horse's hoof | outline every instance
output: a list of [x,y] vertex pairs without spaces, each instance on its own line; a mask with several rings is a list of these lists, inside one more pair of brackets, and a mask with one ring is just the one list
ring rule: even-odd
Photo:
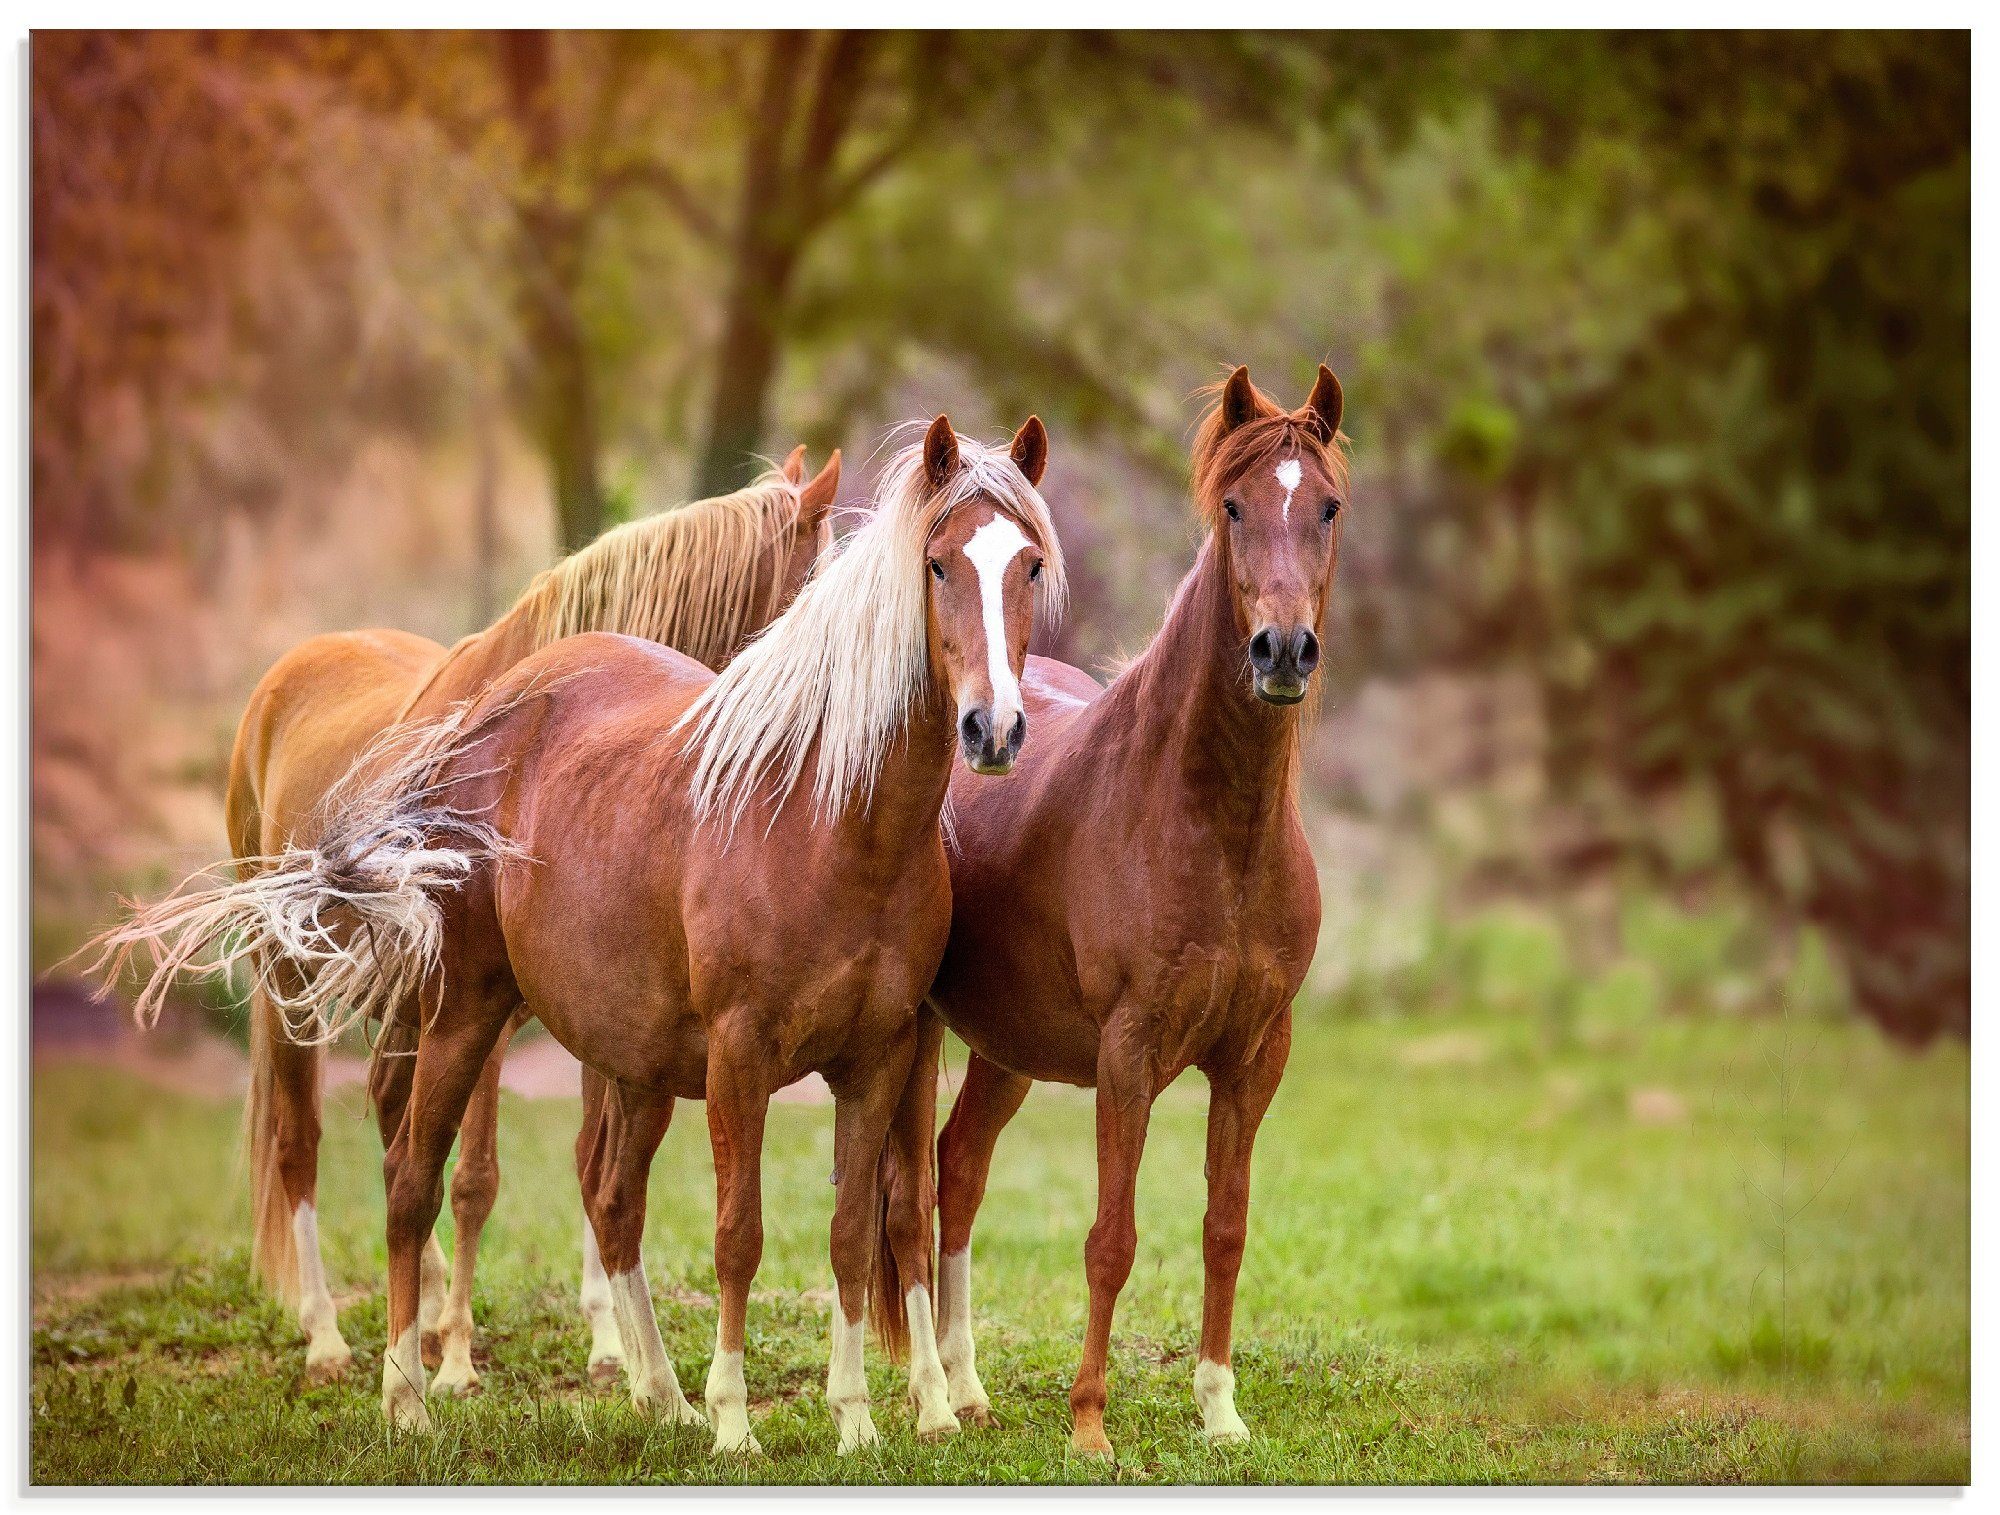
[[842,1433],[837,1446],[837,1455],[845,1457],[863,1449],[876,1446],[880,1439],[871,1419],[865,1418],[851,1430]]
[[1101,1428],[1078,1428],[1073,1431],[1071,1446],[1072,1453],[1082,1456],[1115,1460],[1115,1454],[1111,1444]]
[[483,1392],[481,1383],[476,1372],[469,1372],[462,1378],[440,1374],[431,1382],[429,1392],[440,1397],[451,1398],[466,1398]]
[[385,1416],[392,1430],[424,1436],[432,1431],[432,1422],[422,1401],[413,1393],[395,1395],[385,1403]]
[[315,1359],[308,1357],[304,1371],[304,1379],[307,1386],[316,1387],[337,1383],[347,1376],[353,1367],[353,1358],[350,1351],[343,1350],[339,1353]]
[[588,1379],[592,1387],[602,1390],[615,1388],[623,1377],[624,1365],[621,1358],[607,1357],[596,1359],[590,1362],[587,1369]]
[[956,1408],[956,1417],[961,1425],[968,1425],[980,1429],[997,1429],[1000,1423],[989,1403],[976,1403]]
[[928,1426],[919,1423],[917,1434],[919,1441],[927,1443],[940,1443],[946,1441],[959,1434],[960,1428],[955,1418],[945,1422]]
[[443,1348],[441,1334],[433,1329],[420,1333],[420,1356],[425,1368],[433,1370],[441,1365],[443,1358]]
[[712,1448],[711,1455],[718,1457],[728,1456],[761,1457],[764,1451],[754,1434],[746,1430],[740,1439],[727,1442],[719,1435]]
[[1239,1424],[1234,1426],[1227,1426],[1212,1430],[1204,1430],[1202,1434],[1204,1441],[1213,1446],[1231,1446],[1247,1444],[1251,1438],[1248,1428]]
[[635,1393],[631,1400],[634,1411],[642,1417],[661,1421],[671,1425],[707,1425],[707,1418],[678,1392],[668,1394],[653,1392],[643,1394]]

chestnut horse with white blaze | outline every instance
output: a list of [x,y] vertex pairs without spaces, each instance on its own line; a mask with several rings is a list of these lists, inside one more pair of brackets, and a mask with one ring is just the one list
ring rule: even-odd
[[[584,1161],[587,1211],[610,1282],[637,1405],[677,1421],[697,1421],[663,1348],[640,1254],[648,1171],[677,1099],[705,1098],[716,1169],[719,1325],[705,1393],[718,1451],[754,1450],[742,1364],[747,1300],[762,1249],[760,1151],[770,1095],[810,1071],[822,1073],[835,1098],[832,1351],[826,1386],[843,1453],[876,1440],[861,1361],[882,1144],[915,1050],[917,1011],[943,953],[952,912],[941,815],[954,766],[989,775],[1009,769],[1024,737],[1019,687],[1039,581],[1053,607],[1062,597],[1060,552],[1036,484],[1046,457],[1046,433],[1032,417],[1005,451],[959,438],[942,417],[887,470],[873,517],[823,559],[792,606],[718,676],[674,651],[610,635],[569,638],[520,663],[396,783],[340,817],[337,839],[407,821],[408,849],[374,853],[375,887],[410,907],[398,943],[430,974],[405,1116],[385,1161],[390,1269],[382,1403],[392,1426],[427,1427],[419,1336],[422,1248],[439,1210],[441,1166],[495,1039],[522,1006],[601,1079],[607,1114]],[[911,1377],[923,1434],[956,1430],[934,1345],[920,1330]],[[409,858],[460,846],[466,865],[455,888],[408,886]]]
[[[433,718],[476,696],[515,664],[550,642],[585,630],[615,630],[655,640],[719,667],[789,604],[831,536],[829,513],[839,482],[840,453],[808,481],[802,445],[784,463],[735,493],[657,514],[614,529],[538,577],[505,616],[451,648],[393,629],[319,635],[288,652],[259,681],[238,727],[227,785],[227,822],[238,882],[178,896],[107,934],[114,974],[132,948],[151,947],[157,965],[134,1010],[145,1024],[176,971],[213,976],[246,957],[256,971],[251,1006],[251,1084],[244,1117],[253,1187],[253,1259],[268,1283],[295,1308],[308,1339],[306,1366],[311,1378],[336,1377],[351,1365],[320,1258],[316,1207],[325,1021],[302,1009],[312,991],[300,964],[277,951],[227,950],[204,964],[195,953],[268,906],[284,853],[319,842],[334,790],[368,749],[398,724]],[[424,1331],[441,1336],[439,1386],[448,1392],[473,1388],[471,1288],[479,1237],[497,1191],[496,1121],[501,1058],[515,1023],[496,1046],[469,1110],[453,1182],[455,1245],[448,1298],[442,1253],[433,1238],[425,1249]],[[412,1060],[377,1057],[370,1086],[386,1145],[399,1120]],[[583,1302],[594,1329],[593,1361],[616,1360],[619,1345],[587,1245]],[[389,1049],[414,1046],[413,1018],[391,1012],[380,1036]],[[310,943],[339,967],[352,968],[336,936]]]
[[[1278,1084],[1291,1042],[1291,1008],[1314,951],[1321,918],[1319,887],[1298,807],[1299,706],[1318,662],[1346,481],[1339,383],[1323,366],[1306,406],[1288,413],[1257,392],[1243,367],[1231,374],[1193,447],[1193,493],[1208,536],[1152,644],[1106,688],[1072,666],[1031,657],[1023,686],[1034,742],[1012,777],[995,785],[952,784],[952,930],[884,1159],[886,1199],[877,1278],[927,1279],[934,1202],[940,1228],[936,1328],[954,1410],[986,1425],[992,1412],[973,1360],[970,1239],[996,1140],[1036,1079],[1096,1088],[1098,1201],[1085,1252],[1090,1307],[1081,1361],[1071,1394],[1074,1449],[1106,1456],[1106,1371],[1114,1303],[1133,1265],[1135,1181],[1153,1099],[1183,1071],[1198,1067],[1209,1080],[1204,1310],[1194,1392],[1207,1437],[1231,1441],[1248,1435],[1235,1407],[1230,1332],[1246,1229],[1252,1144]],[[940,1016],[973,1053],[929,1175],[941,1030]],[[878,1313],[878,1328],[896,1349],[903,1323]],[[929,1335],[933,1322],[911,1316],[910,1331]]]

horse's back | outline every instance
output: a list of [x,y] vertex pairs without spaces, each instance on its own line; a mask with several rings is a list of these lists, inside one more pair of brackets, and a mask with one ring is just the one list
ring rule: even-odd
[[267,670],[248,700],[233,746],[227,797],[227,821],[233,852],[240,858],[267,854],[302,836],[324,794],[345,775],[357,755],[394,722],[404,703],[446,651],[440,644],[414,634],[386,628],[318,635],[291,649]]

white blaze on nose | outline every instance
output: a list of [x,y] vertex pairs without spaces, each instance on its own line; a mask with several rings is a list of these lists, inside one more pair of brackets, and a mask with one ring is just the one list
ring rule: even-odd
[[992,727],[996,741],[1004,743],[1022,709],[1020,689],[1010,665],[1004,621],[1003,587],[1006,569],[1015,556],[1030,545],[1016,522],[998,514],[978,528],[962,549],[976,570],[980,585],[990,679],[993,695]]
[[1286,496],[1282,509],[1283,518],[1288,522],[1289,510],[1293,495],[1300,484],[1302,476],[1302,467],[1298,459],[1294,458],[1279,463],[1275,469],[1275,476],[1280,486],[1286,490]]

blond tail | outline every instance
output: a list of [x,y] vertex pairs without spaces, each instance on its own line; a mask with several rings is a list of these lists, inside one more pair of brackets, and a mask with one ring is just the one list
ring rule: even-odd
[[253,870],[227,882],[204,870],[163,901],[139,908],[84,948],[98,954],[87,970],[107,992],[142,950],[152,961],[132,1010],[141,1028],[155,1023],[174,978],[223,979],[242,963],[288,1039],[303,1045],[329,1044],[354,1024],[381,1017],[420,995],[435,973],[442,948],[442,895],[459,890],[483,863],[523,856],[490,823],[447,802],[446,790],[479,772],[443,777],[449,762],[519,701],[521,696],[484,712],[474,726],[464,706],[439,719],[391,729],[362,755],[324,802],[324,833],[314,846],[293,845],[277,856],[237,860]]
[[252,1268],[287,1306],[297,1307],[299,1291],[297,1250],[291,1210],[280,1175],[274,1043],[281,1030],[275,1013],[260,996],[253,1004],[250,1031],[250,1082],[244,1110],[244,1136],[252,1195]]

